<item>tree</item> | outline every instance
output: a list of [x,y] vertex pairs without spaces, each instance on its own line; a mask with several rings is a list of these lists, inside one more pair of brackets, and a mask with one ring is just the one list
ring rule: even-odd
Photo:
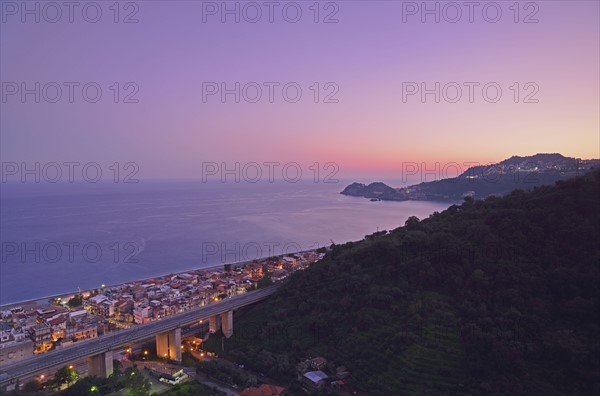
[[72,308],[77,307],[82,305],[83,301],[83,297],[81,294],[77,294],[68,301],[68,306]]
[[214,389],[204,385],[195,383],[179,384],[162,395],[167,396],[224,396],[225,393],[218,391],[215,387]]
[[53,381],[56,386],[60,386],[66,384],[70,384],[76,381],[79,377],[79,375],[75,369],[71,366],[64,366],[57,371],[54,377]]
[[268,286],[272,284],[273,282],[271,278],[271,274],[267,272],[259,281],[258,279],[257,286],[259,288],[263,288]]
[[410,216],[405,222],[405,227],[410,230],[411,229],[416,229],[418,226],[420,221],[418,217],[414,216]]
[[24,384],[24,386],[22,390],[25,392],[35,392],[41,389],[42,387],[40,382],[36,379],[33,379]]
[[117,375],[121,373],[122,365],[121,361],[117,359],[113,359],[113,372],[116,376]]
[[53,297],[48,299],[48,303],[51,305],[59,305],[61,302],[61,298],[59,297]]
[[126,394],[132,396],[149,396],[151,387],[149,380],[144,377],[136,368],[129,368],[125,370],[124,380],[125,384]]

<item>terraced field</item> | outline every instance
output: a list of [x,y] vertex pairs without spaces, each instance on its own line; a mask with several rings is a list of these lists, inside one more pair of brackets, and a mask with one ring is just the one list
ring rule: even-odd
[[461,385],[466,377],[462,370],[462,364],[464,357],[464,351],[457,323],[448,322],[444,323],[428,324],[420,334],[418,341],[413,344],[394,361],[394,370],[402,377],[402,387],[397,391],[402,395],[443,395],[460,394]]

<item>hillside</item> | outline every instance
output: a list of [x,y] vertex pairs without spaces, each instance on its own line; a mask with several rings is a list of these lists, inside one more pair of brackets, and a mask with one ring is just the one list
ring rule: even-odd
[[[583,177],[536,188],[531,192],[515,191],[502,198],[492,197],[482,200],[468,199],[424,220],[409,218],[404,227],[368,236],[362,241],[332,247],[324,259],[307,270],[295,273],[281,290],[268,300],[236,315],[234,336],[224,342],[226,355],[235,361],[290,384],[290,394],[301,394],[294,384],[296,363],[308,357],[325,356],[331,363],[327,372],[342,364],[352,373],[347,382],[369,395],[597,395],[600,391],[600,290],[598,286],[600,279],[600,171]],[[211,341],[220,353],[221,339],[211,335]]]
[[[456,177],[424,182],[411,186],[395,189],[381,182],[377,182],[367,185],[359,183],[353,183],[345,188],[340,194],[353,196],[397,201],[412,200],[443,200],[455,201],[460,200],[467,195],[479,198],[484,198],[491,195],[504,195],[515,189],[528,190],[536,186],[552,184],[556,181],[578,176],[600,166],[600,160],[581,160],[557,154],[537,154],[530,156],[514,156],[495,164],[474,166]],[[437,173],[444,173],[440,169]]]

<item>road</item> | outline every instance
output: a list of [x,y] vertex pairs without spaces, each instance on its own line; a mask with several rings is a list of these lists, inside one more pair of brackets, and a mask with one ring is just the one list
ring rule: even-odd
[[56,366],[69,364],[70,362],[125,347],[133,343],[151,338],[158,334],[189,325],[197,321],[257,302],[276,292],[278,285],[268,287],[229,298],[216,303],[212,303],[206,306],[192,309],[179,314],[159,319],[144,325],[135,326],[129,329],[118,330],[94,339],[78,342],[64,349],[57,350],[42,354],[0,369],[0,387],[15,382],[17,378],[38,373]]

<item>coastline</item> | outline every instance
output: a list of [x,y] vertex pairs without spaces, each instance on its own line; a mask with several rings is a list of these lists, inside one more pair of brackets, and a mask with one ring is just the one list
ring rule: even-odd
[[[193,268],[175,272],[171,272],[140,279],[130,280],[115,284],[105,286],[105,288],[109,288],[121,286],[126,283],[141,282],[149,279],[162,277],[170,275],[177,275],[186,273],[192,271],[216,271],[214,270],[224,271],[227,265],[235,266],[246,265],[253,262],[265,260],[270,257],[283,257],[289,254],[300,254],[316,250],[314,249],[310,249],[297,252],[271,256],[252,260],[240,261],[221,264],[200,268]],[[0,311],[7,310],[17,307],[30,308],[37,306],[49,305],[48,299],[69,297],[75,294],[79,293],[79,290],[66,293],[62,293],[15,302],[0,305]],[[89,292],[95,289],[86,289],[81,291],[81,293]]]

